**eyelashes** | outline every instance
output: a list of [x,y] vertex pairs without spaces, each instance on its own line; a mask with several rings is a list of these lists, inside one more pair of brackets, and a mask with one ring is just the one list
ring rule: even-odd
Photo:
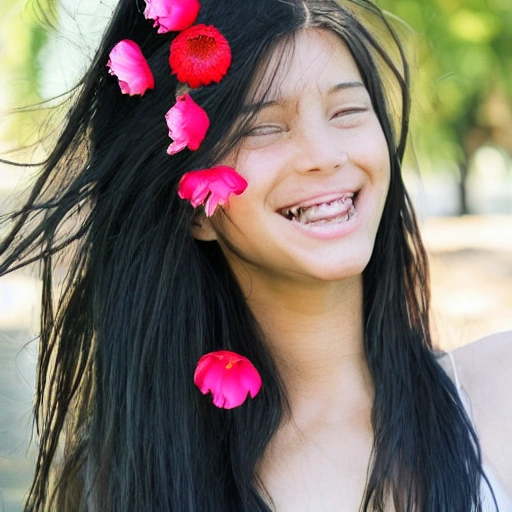
[[354,107],[352,108],[344,109],[337,112],[335,114],[333,117],[334,118],[364,113],[368,111],[368,107]]
[[258,125],[248,129],[244,136],[257,136],[274,135],[287,130],[282,127],[278,125],[266,124],[264,125]]

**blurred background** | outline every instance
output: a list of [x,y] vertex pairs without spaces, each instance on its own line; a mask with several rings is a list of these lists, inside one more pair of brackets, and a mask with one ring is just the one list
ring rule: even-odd
[[[380,6],[397,17],[394,21],[405,39],[413,66],[414,82],[411,144],[404,175],[419,215],[432,270],[433,320],[436,344],[442,349],[450,350],[496,331],[512,329],[512,2],[508,0],[376,0]],[[29,163],[44,160],[47,144],[34,145],[43,135],[47,137],[61,125],[63,113],[57,108],[59,97],[74,86],[86,68],[111,13],[115,0],[48,0],[39,8],[22,0],[1,0],[0,8],[0,159]],[[31,417],[37,350],[39,284],[36,269],[28,269],[0,279],[0,512],[19,512],[29,484],[34,464],[34,443],[30,443],[32,428]],[[0,215],[10,211],[35,177],[36,167],[14,166],[0,162]]]

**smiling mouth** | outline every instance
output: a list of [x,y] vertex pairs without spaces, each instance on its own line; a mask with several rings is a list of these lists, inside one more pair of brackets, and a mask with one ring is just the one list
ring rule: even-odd
[[357,197],[357,193],[348,193],[339,198],[329,202],[320,203],[312,206],[304,207],[295,206],[283,209],[280,212],[286,219],[306,225],[317,225],[329,223],[339,223],[348,221],[357,213],[354,204]]

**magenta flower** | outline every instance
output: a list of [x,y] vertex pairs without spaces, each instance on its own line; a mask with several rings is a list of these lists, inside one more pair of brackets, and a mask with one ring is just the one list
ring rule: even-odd
[[169,110],[165,116],[169,130],[169,135],[173,140],[167,151],[169,155],[176,153],[187,147],[191,150],[197,150],[204,139],[209,126],[209,119],[205,111],[193,101],[189,94],[185,94],[178,97],[175,105]]
[[227,204],[229,196],[233,193],[239,196],[247,187],[247,183],[245,179],[236,172],[233,168],[225,166],[219,166],[208,169],[188,172],[181,178],[179,185],[178,193],[181,198],[189,201],[194,208],[204,203],[206,216],[210,217],[214,212],[218,204],[222,205]]
[[228,351],[217,351],[202,356],[197,365],[194,375],[194,382],[203,394],[212,393],[214,405],[220,408],[230,409],[240,406],[246,399],[249,393],[252,399],[258,394],[262,385],[262,380],[257,370],[247,358],[236,353]]
[[126,39],[117,43],[111,51],[109,55],[108,65],[110,74],[117,76],[122,93],[131,95],[143,95],[147,89],[154,89],[154,78],[147,62],[140,48],[135,42]]
[[158,27],[158,33],[160,34],[172,31],[181,31],[191,26],[195,21],[199,12],[200,4],[198,0],[146,0],[146,8],[144,12],[145,18],[154,20],[154,27]]

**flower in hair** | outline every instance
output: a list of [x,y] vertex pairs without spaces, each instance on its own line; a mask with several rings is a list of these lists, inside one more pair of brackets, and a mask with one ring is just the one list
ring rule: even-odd
[[175,105],[165,115],[169,131],[169,135],[173,140],[167,151],[169,155],[176,153],[187,147],[191,150],[197,150],[204,138],[209,127],[209,119],[205,111],[195,103],[188,93],[177,97]]
[[199,12],[200,4],[198,0],[146,0],[146,8],[143,15],[148,19],[154,20],[154,27],[158,27],[158,33],[160,34],[172,31],[181,31],[191,26],[195,21]]
[[172,42],[169,61],[172,72],[177,75],[177,79],[181,82],[186,82],[192,88],[196,88],[202,85],[207,85],[213,82],[218,83],[226,73],[231,63],[232,58],[229,44],[222,34],[214,27],[199,24],[191,27],[180,33]]
[[204,203],[205,212],[208,217],[212,216],[217,206],[227,204],[229,196],[233,193],[239,196],[247,187],[247,181],[232,168],[225,166],[218,166],[208,169],[188,172],[184,174],[179,183],[178,193],[181,198],[189,201],[194,208]]
[[126,39],[117,43],[111,51],[109,55],[109,59],[107,64],[110,74],[117,76],[122,93],[131,95],[143,95],[147,89],[154,89],[154,79],[149,66],[139,46],[131,40]]
[[260,375],[252,363],[245,357],[231,351],[217,351],[202,356],[197,365],[194,375],[194,382],[203,394],[212,393],[214,405],[220,408],[231,409],[242,405],[248,394],[253,398],[257,395],[261,388],[262,382]]

